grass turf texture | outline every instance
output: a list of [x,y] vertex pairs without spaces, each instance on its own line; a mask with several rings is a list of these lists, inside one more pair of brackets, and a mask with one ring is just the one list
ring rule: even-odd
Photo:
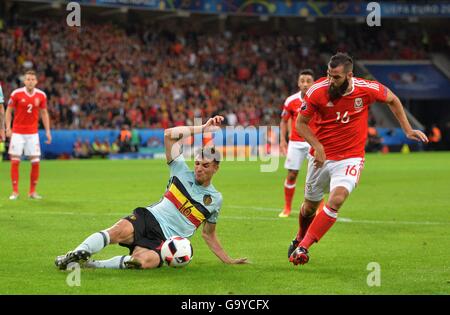
[[[286,173],[281,160],[278,172],[261,174],[258,162],[223,162],[213,182],[225,198],[217,228],[218,236],[227,252],[233,257],[248,257],[252,265],[224,265],[209,250],[198,232],[191,240],[196,254],[190,265],[182,269],[162,268],[154,270],[81,270],[81,287],[70,287],[65,283],[68,272],[58,271],[53,263],[55,257],[73,248],[90,234],[110,226],[138,206],[145,206],[159,200],[167,185],[168,171],[163,160],[141,161],[45,161],[41,163],[41,180],[37,190],[46,198],[42,200],[27,200],[26,195],[29,183],[29,162],[22,162],[20,172],[20,200],[10,201],[9,163],[3,162],[1,168],[0,220],[1,224],[0,294],[450,294],[450,153],[418,153],[412,154],[367,155],[360,185],[349,198],[340,212],[340,219],[318,244],[312,245],[310,264],[295,267],[288,262],[286,255],[288,244],[297,231],[298,210],[294,210],[290,218],[280,219],[277,215],[283,204],[283,183]],[[370,272],[366,267],[372,261],[381,265],[381,287],[368,287],[366,280]],[[93,257],[103,259],[127,253],[126,249],[114,244]],[[297,208],[301,201],[305,169],[300,172],[294,204]]]

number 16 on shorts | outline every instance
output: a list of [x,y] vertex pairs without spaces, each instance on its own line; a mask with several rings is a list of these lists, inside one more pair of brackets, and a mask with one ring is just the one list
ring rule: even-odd
[[360,160],[362,161],[358,164],[351,165],[347,165],[345,169],[345,176],[352,176],[356,177],[356,184],[358,184],[361,172],[364,164],[364,160]]

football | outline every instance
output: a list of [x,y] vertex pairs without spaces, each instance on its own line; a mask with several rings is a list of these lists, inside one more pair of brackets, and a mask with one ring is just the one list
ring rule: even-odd
[[168,266],[173,267],[183,267],[187,265],[192,259],[193,255],[193,251],[192,246],[189,240],[185,238],[178,236],[172,236],[163,243],[161,250],[161,256],[163,260]]

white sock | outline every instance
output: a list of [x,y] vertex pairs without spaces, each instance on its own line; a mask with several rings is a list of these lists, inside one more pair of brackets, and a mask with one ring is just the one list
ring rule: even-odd
[[88,263],[88,267],[95,268],[99,268],[120,269],[124,269],[125,267],[124,263],[130,260],[131,260],[131,256],[127,255],[128,256],[116,256],[108,260],[97,260],[91,261]]
[[94,254],[98,252],[108,245],[110,242],[110,237],[108,232],[106,231],[100,231],[102,232],[98,232],[91,235],[82,242],[75,250],[85,250],[89,252],[90,254]]

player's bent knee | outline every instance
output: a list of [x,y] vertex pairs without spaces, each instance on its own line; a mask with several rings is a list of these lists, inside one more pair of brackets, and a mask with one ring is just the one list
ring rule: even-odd
[[132,254],[132,258],[138,261],[141,265],[142,269],[151,269],[156,268],[160,266],[160,258],[159,254],[154,251],[150,250],[147,250],[143,251],[139,251]]
[[125,220],[122,219],[113,226],[111,228],[107,229],[107,231],[110,237],[110,243],[119,243],[126,242],[131,239],[132,241],[134,234],[134,229],[132,225],[129,221]]

